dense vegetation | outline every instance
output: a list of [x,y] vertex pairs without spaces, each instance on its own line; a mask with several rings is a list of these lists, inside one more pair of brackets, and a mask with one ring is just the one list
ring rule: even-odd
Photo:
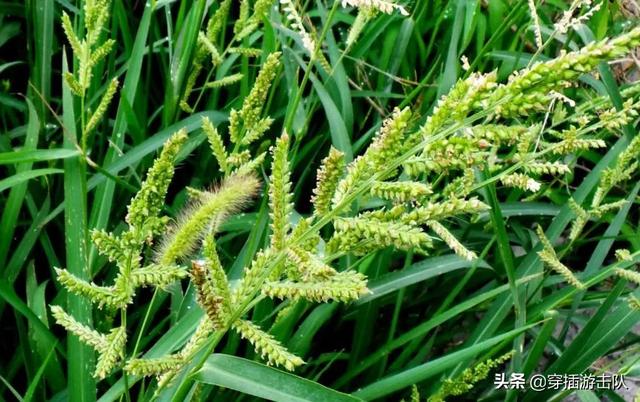
[[[635,83],[640,30],[634,22],[640,10],[635,2],[465,0],[400,2],[359,0],[297,2],[293,0],[150,0],[0,1],[0,314],[2,318],[1,396],[3,400],[47,401],[248,400],[305,401],[412,400],[560,400],[570,395],[581,400],[629,400],[637,390],[633,377],[640,376],[639,292],[640,228],[637,205],[640,186],[640,136],[636,136],[640,89]],[[494,374],[625,374],[627,390],[496,390]]]

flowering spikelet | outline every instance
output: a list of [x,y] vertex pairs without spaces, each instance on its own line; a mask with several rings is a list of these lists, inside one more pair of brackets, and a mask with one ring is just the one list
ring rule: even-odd
[[292,371],[298,366],[304,364],[304,361],[299,357],[291,353],[269,334],[263,331],[250,321],[242,320],[237,320],[232,325],[234,329],[238,332],[243,339],[247,339],[254,347],[256,351],[263,359],[267,360],[267,364],[282,366],[287,370]]
[[542,48],[543,46],[542,36],[541,32],[540,23],[534,0],[528,0],[528,4],[534,28],[536,45],[538,49]]
[[240,35],[244,29],[246,29],[250,11],[250,2],[247,0],[241,0],[239,8],[239,13],[238,17],[235,21],[233,31],[236,36]]
[[477,383],[486,379],[491,371],[509,360],[515,352],[511,351],[495,359],[488,359],[464,370],[459,376],[453,379],[444,379],[442,386],[438,392],[427,399],[428,402],[444,402],[447,397],[462,395],[470,391]]
[[183,278],[187,275],[186,271],[179,266],[175,265],[166,266],[154,264],[151,264],[147,266],[133,270],[131,273],[130,279],[135,287],[145,286],[149,286],[151,285],[163,288],[173,283],[178,280]]
[[207,88],[219,88],[233,84],[240,81],[243,78],[243,74],[239,73],[237,73],[225,77],[221,79],[206,83],[204,86]]
[[109,0],[86,0],[84,3],[85,25],[87,31],[86,40],[92,46],[96,41],[101,32],[100,32],[105,25],[109,16],[110,2]]
[[598,121],[608,130],[613,130],[618,129],[631,122],[634,118],[638,116],[638,112],[637,110],[638,105],[634,103],[634,99],[630,98],[624,102],[621,110],[617,110],[615,107],[604,110],[598,111]]
[[85,281],[77,277],[66,270],[55,268],[58,281],[70,292],[87,297],[98,304],[99,308],[105,305],[111,308],[117,308],[125,306],[129,300],[124,298],[115,291],[114,287],[106,287],[97,285],[94,283]]
[[558,33],[563,34],[567,33],[569,29],[573,28],[588,21],[601,7],[602,3],[598,3],[589,9],[582,15],[574,17],[574,12],[586,6],[591,5],[591,0],[576,0],[572,1],[568,10],[564,11],[562,17],[554,24],[554,28]]
[[432,113],[427,119],[426,123],[420,128],[420,133],[425,138],[429,137],[448,124],[461,121],[478,102],[486,96],[488,91],[494,88],[495,84],[496,76],[495,72],[488,74],[472,74],[466,79],[458,81],[451,89],[448,94],[443,96],[438,102]]
[[102,379],[108,375],[112,370],[117,362],[122,358],[126,342],[126,332],[124,327],[119,327],[112,329],[108,335],[102,334],[78,322],[71,316],[64,311],[61,307],[53,305],[51,309],[53,316],[58,324],[62,326],[69,332],[77,336],[81,342],[95,349],[99,354],[94,377]]
[[627,249],[617,249],[616,251],[615,249],[615,254],[617,261],[631,261],[632,259],[630,251]]
[[378,171],[383,170],[387,162],[402,154],[406,147],[405,142],[405,131],[408,127],[411,116],[411,112],[408,107],[401,110],[396,108],[390,117],[384,120],[382,126],[376,135],[372,143],[364,154],[350,163],[347,168],[347,175],[339,182],[332,201],[332,206],[336,207],[354,188],[358,184],[374,175]]
[[61,19],[62,23],[63,30],[69,42],[74,53],[79,57],[83,56],[84,49],[82,44],[76,34],[73,28],[73,25],[68,14],[63,10]]
[[184,364],[184,362],[182,358],[178,356],[164,356],[166,357],[154,358],[144,358],[132,359],[127,362],[124,368],[128,373],[139,376],[148,376],[159,375],[167,371],[178,368]]
[[578,138],[575,136],[567,136],[564,140],[558,143],[549,144],[549,147],[552,147],[552,152],[555,154],[560,155],[572,153],[590,149],[593,148],[602,148],[606,147],[606,143],[602,139],[584,138]]
[[473,186],[475,182],[475,175],[473,169],[468,168],[464,170],[461,176],[455,178],[442,189],[442,195],[446,198],[450,198],[465,197],[473,191]]
[[299,247],[287,248],[287,260],[292,266],[292,270],[288,271],[287,276],[292,279],[301,280],[304,282],[309,282],[317,280],[325,280],[330,278],[337,274],[336,270],[322,262],[317,256]]
[[630,294],[628,300],[628,304],[631,309],[638,311],[640,311],[640,299],[634,295],[632,294]]
[[349,48],[356,42],[365,26],[377,13],[376,9],[372,7],[359,7],[358,12],[354,21],[350,26],[347,38],[345,42],[346,47]]
[[591,209],[589,212],[592,215],[599,218],[605,214],[609,212],[617,210],[623,207],[629,201],[622,199],[624,200],[619,200],[611,203],[603,204]]
[[638,272],[627,269],[617,268],[615,271],[616,275],[631,282],[633,282],[639,285],[640,285],[640,273]]
[[226,300],[218,293],[215,285],[210,278],[208,270],[204,261],[193,261],[191,273],[192,281],[196,288],[198,302],[213,324],[215,329],[221,329],[225,326],[229,316],[228,307],[228,300]]
[[230,47],[227,51],[231,54],[238,54],[249,57],[258,57],[262,55],[262,49],[255,48],[239,47]]
[[286,236],[290,228],[290,215],[292,210],[291,197],[290,169],[287,157],[289,146],[289,137],[285,132],[277,141],[272,151],[273,157],[273,161],[271,179],[269,186],[269,202],[272,234],[271,239],[271,247],[275,250],[281,250],[285,248],[285,242]]
[[244,150],[240,152],[234,152],[229,155],[227,159],[227,165],[232,168],[236,168],[244,164],[248,163],[251,159],[251,152],[248,150]]
[[287,299],[304,299],[316,302],[326,302],[331,301],[350,302],[369,292],[366,285],[366,280],[363,274],[353,271],[347,271],[338,273],[324,280],[315,280],[308,282],[295,282],[291,281],[273,282],[266,282],[261,290],[264,295],[272,298]]
[[569,84],[583,74],[592,71],[601,61],[617,57],[626,53],[640,44],[640,28],[636,28],[631,31],[614,39],[591,43],[577,51],[563,54],[556,58],[543,62],[537,62],[531,67],[511,76],[508,83],[498,86],[487,99],[485,106],[492,104],[498,104],[496,114],[500,116],[526,115],[532,111],[544,111],[552,93]]
[[[311,231],[311,226],[312,216],[304,219],[300,219],[297,224],[292,231],[289,239],[296,242],[302,250],[310,252],[315,252],[321,240],[320,234]],[[303,234],[306,237],[302,238]]]
[[522,140],[522,136],[530,129],[528,127],[517,125],[484,124],[482,125],[475,126],[470,129],[471,133],[467,135],[479,139],[484,139],[495,145],[512,145]]
[[270,117],[266,117],[256,121],[256,122],[252,127],[248,128],[246,132],[241,141],[241,145],[247,146],[261,138],[265,132],[269,129],[274,120]]
[[95,66],[110,53],[112,49],[116,42],[112,39],[108,39],[101,45],[92,52],[88,62],[88,67],[91,68]]
[[104,349],[108,342],[106,335],[100,333],[83,324],[81,324],[63,310],[60,306],[52,305],[50,308],[53,316],[57,323],[63,327],[69,332],[73,334],[79,338],[81,342],[89,346],[98,351]]
[[203,254],[210,276],[211,282],[215,287],[216,292],[227,302],[230,300],[230,291],[226,274],[219,259],[218,253],[217,253],[215,240],[213,234],[209,234],[203,241]]
[[539,191],[541,184],[534,179],[524,174],[520,173],[513,173],[501,177],[500,182],[504,185],[508,187],[513,187],[528,191],[535,192]]
[[585,285],[576,278],[569,268],[560,262],[553,247],[545,235],[541,227],[537,225],[536,229],[537,233],[544,250],[538,252],[540,259],[549,267],[565,278],[568,283],[580,290],[585,289]]
[[375,182],[371,188],[371,195],[384,199],[400,203],[412,201],[420,203],[429,195],[433,193],[430,186],[419,182],[407,181],[399,181],[397,182]]
[[117,90],[118,86],[118,80],[114,78],[110,83],[105,92],[96,110],[89,119],[84,129],[84,134],[85,136],[95,129],[104,116],[105,113],[111,101]]
[[191,204],[183,213],[169,233],[163,240],[156,257],[158,263],[162,265],[170,265],[190,254],[195,248],[201,238],[213,223],[219,223],[227,216],[239,210],[248,203],[257,190],[259,182],[253,175],[241,176],[233,175],[225,180],[216,191],[205,192],[203,196],[191,202]]
[[174,163],[182,144],[186,141],[187,137],[186,131],[182,129],[169,138],[165,144],[159,157],[154,161],[153,165],[148,171],[146,179],[142,184],[141,188],[129,205],[126,220],[133,228],[142,228],[143,223],[150,217],[154,217],[158,215],[164,203],[164,199],[170,182],[174,174]]
[[286,16],[286,19],[290,21],[291,27],[293,29],[300,35],[302,42],[303,46],[311,56],[314,54],[316,45],[315,42],[311,36],[306,30],[303,24],[302,18],[296,9],[295,4],[292,2],[296,0],[279,0],[283,11]]
[[221,173],[227,173],[229,169],[227,162],[228,155],[227,155],[223,141],[217,130],[207,116],[202,119],[202,128],[207,136],[212,152],[218,163]]
[[[139,371],[138,375],[144,375],[145,371],[149,375],[157,375],[158,387],[163,387],[169,384],[181,368],[192,358],[192,354],[198,351],[206,342],[210,334],[214,332],[215,326],[206,314],[200,321],[196,329],[182,349],[177,353],[156,359],[132,359],[125,369],[130,365],[135,366],[130,369]],[[154,362],[160,366],[154,368]],[[140,360],[140,362],[134,362],[136,360]]]
[[316,187],[314,188],[311,200],[314,206],[314,214],[321,216],[325,214],[330,210],[331,202],[338,184],[338,181],[343,174],[345,162],[343,153],[332,147],[331,146],[328,156],[323,159],[321,166],[318,170]]
[[[420,402],[420,394],[417,386],[415,384],[411,386],[410,402]],[[404,401],[404,400],[405,399],[401,400]]]
[[83,94],[83,90],[80,84],[74,76],[69,72],[65,72],[64,75],[64,79],[72,93],[77,96],[82,96]]
[[523,166],[523,170],[527,173],[532,174],[543,175],[541,174],[558,175],[565,174],[571,171],[569,167],[565,164],[558,162],[531,162]]
[[579,236],[581,234],[584,227],[587,223],[589,219],[589,213],[585,210],[571,197],[568,201],[568,205],[576,217],[572,222],[569,237],[569,241],[575,241]]
[[592,201],[592,207],[596,207],[600,205],[605,196],[613,187],[619,183],[629,179],[634,172],[638,170],[639,165],[638,161],[640,153],[640,136],[636,135],[624,151],[617,157],[615,164],[611,167],[607,168],[602,172],[601,179]]
[[471,261],[477,258],[477,255],[473,252],[469,250],[460,243],[451,232],[448,231],[443,225],[436,221],[432,220],[427,222],[427,226],[433,230],[457,255],[466,260]]
[[402,109],[395,108],[390,117],[384,120],[381,128],[374,138],[372,143],[366,151],[365,156],[374,167],[379,168],[389,161],[400,155],[406,150],[407,146],[402,143],[405,136],[405,132],[408,128],[412,113],[408,106]]
[[469,199],[463,199],[453,198],[442,202],[434,203],[428,203],[421,206],[410,211],[401,217],[402,221],[408,223],[425,223],[430,220],[441,220],[450,217],[463,214],[475,214],[487,210],[491,207],[474,197]]
[[189,113],[193,113],[194,109],[189,105],[189,98],[192,91],[196,84],[197,79],[201,72],[203,68],[203,64],[207,54],[206,50],[203,45],[199,45],[196,49],[196,53],[193,62],[193,66],[187,78],[185,85],[185,89],[183,94],[179,102],[179,106],[184,112]]
[[342,7],[346,7],[349,6],[357,8],[365,7],[368,8],[372,8],[386,14],[391,14],[395,11],[397,11],[404,16],[408,16],[409,14],[406,9],[402,6],[395,3],[391,1],[385,0],[342,0]]
[[236,168],[233,172],[235,174],[241,176],[245,175],[252,174],[261,167],[264,161],[266,156],[266,152],[263,152],[254,158],[242,164]]
[[91,231],[91,238],[97,249],[100,254],[108,258],[110,262],[118,261],[123,263],[127,256],[123,251],[124,248],[121,239],[112,233],[109,233],[103,230],[94,230]]
[[245,267],[240,284],[235,288],[232,294],[231,304],[234,305],[240,300],[251,295],[256,289],[264,278],[265,274],[265,270],[270,260],[274,255],[267,249],[258,252],[248,267]]
[[[421,250],[431,246],[431,239],[428,235],[418,228],[407,224],[396,222],[386,222],[356,218],[339,218],[334,221],[334,225],[336,232],[327,246],[328,248],[347,252],[352,251],[354,247],[361,243],[371,249],[379,249],[391,246],[404,250],[415,248]],[[356,249],[355,254],[361,254]]]
[[195,287],[196,285],[198,303],[203,307],[214,329],[222,329],[226,325],[230,312],[230,300],[231,298],[226,275],[220,263],[215,247],[213,236],[209,235],[204,242],[204,248],[205,260],[193,261],[191,274]]
[[208,38],[201,30],[198,37],[198,42],[209,54],[211,58],[211,64],[215,67],[222,63],[222,58],[217,48]]
[[221,31],[229,13],[230,8],[231,4],[231,0],[223,0],[216,11],[210,18],[207,24],[206,33],[207,38],[211,43],[216,44],[218,39],[218,36]]
[[115,366],[123,357],[126,343],[126,331],[124,327],[120,326],[111,330],[111,331],[106,337],[107,344],[99,351],[98,359],[96,365],[96,369],[94,373],[94,378],[103,379],[113,370]]
[[450,137],[435,141],[426,145],[421,156],[409,159],[403,166],[411,176],[416,176],[420,173],[424,173],[430,171],[439,171],[451,169],[466,169],[476,165],[483,164],[486,160],[486,152],[482,151],[489,146],[486,140],[482,139],[459,137]]
[[84,16],[85,34],[83,39],[79,38],[74,31],[70,18],[64,11],[62,15],[62,26],[66,37],[70,44],[74,54],[78,61],[78,68],[74,77],[69,74],[65,79],[76,96],[84,96],[91,83],[91,79],[93,74],[92,69],[105,57],[110,53],[115,43],[114,39],[108,39],[101,44],[97,44],[98,39],[102,31],[106,25],[109,17],[110,0],[88,0],[84,2]]
[[274,80],[280,64],[279,58],[281,52],[275,52],[268,55],[258,75],[251,91],[244,99],[242,107],[239,111],[232,110],[230,118],[229,128],[231,139],[234,143],[240,143],[244,134],[241,130],[240,121],[242,121],[244,126],[244,130],[251,130],[258,122],[270,87]]
[[269,8],[273,2],[273,0],[257,0],[254,5],[252,14],[249,16],[249,0],[242,0],[240,7],[240,15],[234,26],[234,34],[236,34],[236,40],[240,41],[256,30],[267,14]]
[[215,331],[215,325],[206,314],[201,320],[196,329],[184,347],[180,350],[178,354],[182,359],[186,359],[190,357],[192,353],[196,351],[207,341],[208,337],[211,333]]

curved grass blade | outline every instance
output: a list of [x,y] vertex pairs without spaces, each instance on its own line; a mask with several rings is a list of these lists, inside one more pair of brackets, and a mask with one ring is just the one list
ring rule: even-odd
[[352,395],[368,400],[379,398],[390,394],[396,391],[428,379],[461,362],[470,359],[488,349],[504,341],[508,341],[519,334],[537,325],[537,323],[521,327],[515,329],[455,352],[413,368],[397,373],[371,384],[356,392]]
[[361,399],[333,390],[313,381],[249,360],[233,356],[221,354],[213,354],[206,362],[202,369],[197,372],[196,377],[198,381],[231,389],[247,394],[278,402],[354,402],[361,401]]
[[42,169],[36,169],[18,173],[0,181],[0,192],[22,183],[34,178],[47,175],[61,173],[65,172],[61,169],[51,168],[44,168]]
[[20,163],[24,163],[55,160],[60,159],[64,159],[80,155],[79,151],[71,149],[51,149],[47,150],[24,150],[0,153],[0,165]]
[[[422,281],[457,270],[471,267],[474,262],[465,260],[453,254],[451,255],[434,257],[423,260],[413,264],[409,267],[400,271],[395,271],[375,279],[369,282],[368,287],[372,293],[360,298],[353,303],[356,306],[365,304],[398,290]],[[491,268],[486,262],[482,261],[477,264],[479,268],[489,269]]]

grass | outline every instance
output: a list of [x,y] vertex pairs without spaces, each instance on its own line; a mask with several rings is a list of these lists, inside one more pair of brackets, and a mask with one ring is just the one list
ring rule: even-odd
[[[557,98],[538,111],[512,119],[495,118],[495,104],[471,112],[418,142],[397,145],[403,152],[384,162],[376,174],[356,182],[353,191],[321,217],[310,200],[319,168],[332,147],[342,152],[347,164],[364,154],[395,107],[411,107],[414,131],[438,111],[438,100],[475,72],[495,72],[500,83],[514,71],[560,56],[560,49],[575,50],[592,41],[620,35],[638,24],[625,9],[631,2],[603,2],[580,24],[560,33],[554,25],[572,5],[566,2],[535,2],[545,46],[538,48],[528,1],[419,0],[402,3],[410,15],[380,13],[366,23],[357,41],[347,48],[345,41],[359,11],[325,0],[293,2],[319,46],[306,50],[297,29],[274,1],[255,29],[245,36],[233,26],[243,16],[239,2],[233,2],[212,45],[218,49],[222,62],[212,68],[211,54],[201,57],[201,33],[222,2],[198,0],[131,2],[111,0],[106,26],[99,31],[97,44],[113,39],[115,48],[92,66],[92,74],[80,97],[63,77],[66,71],[78,73],[81,61],[60,26],[63,12],[69,15],[76,34],[85,35],[85,1],[0,1],[0,227],[0,313],[4,338],[0,368],[0,400],[49,401],[248,400],[305,401],[408,400],[415,384],[422,398],[435,398],[452,379],[455,383],[466,370],[513,350],[513,357],[494,372],[624,374],[635,385],[639,376],[637,286],[614,275],[618,267],[633,269],[639,260],[638,171],[633,170],[607,194],[606,203],[626,199],[624,206],[591,218],[576,240],[567,240],[576,215],[567,200],[588,208],[607,168],[616,164],[638,133],[635,115],[609,131],[599,126],[592,136],[604,140],[607,147],[573,151],[554,160],[570,165],[570,173],[543,177],[541,190],[532,193],[506,186],[503,177],[553,153],[548,148],[532,151],[529,158],[492,170],[490,155],[474,168],[470,192],[491,208],[474,215],[457,214],[442,220],[456,240],[479,256],[467,262],[437,236],[428,254],[386,246],[359,256],[355,240],[351,250],[331,252],[328,243],[338,219],[389,206],[389,201],[367,196],[370,186],[429,145],[479,126],[497,123],[544,127],[543,143],[575,122],[574,116],[602,113],[605,108],[629,111],[624,102],[634,90],[635,63],[626,54],[581,76],[562,93],[578,104],[574,107]],[[122,360],[104,380],[91,377],[101,355],[56,324],[49,306],[60,305],[78,321],[104,334],[119,324],[126,328],[125,358],[163,358],[185,346],[203,316],[194,282],[186,277],[161,288],[138,288],[132,303],[121,309],[99,309],[87,298],[68,291],[58,280],[53,267],[98,284],[111,284],[120,272],[90,239],[93,230],[125,233],[129,202],[143,187],[150,167],[172,134],[184,128],[188,136],[176,158],[176,170],[160,213],[175,219],[189,202],[189,188],[214,189],[224,180],[200,122],[207,116],[218,129],[228,152],[247,150],[251,159],[265,152],[266,158],[255,171],[263,186],[251,204],[214,226],[217,252],[232,289],[239,287],[259,252],[272,248],[277,215],[293,226],[309,217],[310,229],[286,244],[293,249],[320,234],[322,258],[340,273],[355,271],[367,276],[369,293],[347,303],[317,303],[304,299],[269,299],[259,286],[234,305],[230,317],[248,319],[306,362],[291,372],[269,365],[230,325],[209,335],[167,384],[123,370]],[[259,139],[247,145],[231,144],[227,127],[250,93],[268,53],[283,53],[258,115],[274,121]],[[560,400],[572,394],[579,400],[630,400],[632,394],[603,391],[505,391],[494,388],[491,372],[453,400]],[[285,131],[292,141],[285,153],[290,170],[290,198],[294,209],[275,214],[268,195],[276,180],[270,149]],[[543,265],[538,253],[542,249],[534,230],[539,223],[561,259],[588,288],[579,290]],[[119,89],[93,132],[85,133],[86,122],[99,104],[112,77],[120,81]],[[415,180],[432,185],[437,200],[458,173],[422,172]],[[243,76],[238,82],[215,90],[204,85],[238,72]],[[164,230],[140,254],[145,264],[153,259]],[[289,257],[286,250],[274,250],[266,266],[273,270]],[[187,112],[181,103],[199,63],[203,66],[186,99],[193,112]],[[202,257],[200,249],[176,263],[188,271],[191,259]],[[616,249],[629,249],[632,261],[615,260]],[[499,101],[509,105],[524,96],[524,92]],[[575,16],[589,12],[587,6],[576,9]],[[252,47],[255,56],[235,50]]]

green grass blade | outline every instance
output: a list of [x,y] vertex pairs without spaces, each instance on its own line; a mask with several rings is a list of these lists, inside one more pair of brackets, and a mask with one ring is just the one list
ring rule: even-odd
[[53,50],[53,40],[54,0],[32,0],[30,6],[32,9],[32,26],[34,30],[34,40],[35,44],[34,49],[35,56],[32,75],[34,86],[38,93],[30,98],[35,101],[38,106],[38,113],[43,121],[47,121],[45,117],[49,110],[47,105],[50,101],[51,85],[51,77],[52,71],[51,66]]
[[[78,277],[86,280],[92,278],[87,261],[87,245],[88,233],[87,229],[86,180],[86,167],[84,161],[81,157],[65,159],[64,164],[65,225],[66,268],[69,272]],[[73,380],[68,389],[69,401],[74,402],[90,402],[96,399],[96,387],[92,374],[94,362],[94,352],[90,347],[85,345],[74,335],[68,335],[67,347],[68,353],[68,378]],[[76,139],[75,118],[73,99],[69,88],[63,80],[63,120],[67,134],[63,145],[69,149],[76,149],[77,144],[70,141]],[[67,311],[78,321],[85,324],[92,324],[92,308],[89,302],[83,297],[69,293],[67,301]],[[66,60],[63,54],[63,71],[68,71]]]
[[[392,272],[370,281],[368,285],[371,293],[360,298],[353,303],[354,306],[365,304],[408,286],[457,270],[470,267],[475,263],[463,259],[455,255],[447,255],[429,258],[413,264],[405,269]],[[478,265],[479,268],[489,269],[490,267],[486,262],[482,261]]]
[[55,345],[50,351],[42,362],[36,373],[32,379],[26,392],[23,398],[24,401],[32,401],[35,392],[46,369],[48,364],[55,352]]
[[23,150],[25,149],[19,151],[0,153],[0,165],[14,164],[19,163],[27,163],[43,161],[48,161],[60,159],[64,159],[80,155],[79,151],[71,149],[32,150]]
[[500,343],[511,339],[521,333],[533,327],[538,324],[533,324],[522,327],[520,327],[476,344],[421,365],[392,375],[356,391],[353,395],[366,400],[370,400],[383,397],[401,389],[411,386],[432,377],[461,362],[471,358]]
[[344,394],[307,379],[272,368],[259,363],[228,355],[218,354],[213,354],[206,362],[202,369],[196,374],[198,381],[231,389],[247,394],[278,402],[355,402],[360,400],[359,398]]
[[[510,289],[508,283],[472,297],[456,305],[403,333],[391,342],[387,342],[384,346],[375,351],[370,353],[368,357],[364,359],[353,369],[345,373],[334,385],[337,388],[347,384],[349,380],[360,373],[380,359],[411,341],[423,336],[436,327],[469,310],[477,306],[505,293]],[[539,279],[541,275],[532,275],[518,280],[519,286],[535,279]]]
[[188,72],[197,46],[197,40],[205,9],[206,1],[202,0],[198,0],[189,8],[189,12],[182,30],[179,34],[171,63],[171,68],[170,81],[166,84],[167,91],[166,91],[163,114],[163,121],[165,126],[171,124],[176,114],[180,96],[182,95],[183,83]]
[[63,173],[63,170],[54,168],[45,168],[41,169],[36,169],[22,172],[18,173],[0,181],[0,192],[15,186],[26,182],[31,179],[38,177],[47,175]]
[[[14,290],[5,280],[0,278],[0,297],[10,305],[12,306],[14,310],[26,318],[43,339],[45,339],[49,342],[48,347],[55,345],[57,341],[57,339],[27,305]],[[63,352],[62,347],[58,346],[58,351]]]
[[[12,239],[13,239],[17,221],[27,189],[28,182],[24,182],[15,186],[11,191],[5,205],[3,206],[2,215],[0,219],[0,268],[0,272],[6,272],[5,264]],[[29,152],[37,147],[40,126],[40,122],[34,107],[30,101],[26,99],[29,110],[28,122],[26,136],[23,151]],[[22,160],[18,160],[22,162],[16,165],[15,170],[18,174],[30,172],[32,164]],[[0,154],[1,155],[9,155],[14,154],[14,152]]]
[[452,27],[445,67],[438,89],[438,96],[445,94],[455,83],[458,78],[459,60],[459,42],[461,38],[464,25],[465,10],[467,1],[463,0],[456,0],[455,18]]

